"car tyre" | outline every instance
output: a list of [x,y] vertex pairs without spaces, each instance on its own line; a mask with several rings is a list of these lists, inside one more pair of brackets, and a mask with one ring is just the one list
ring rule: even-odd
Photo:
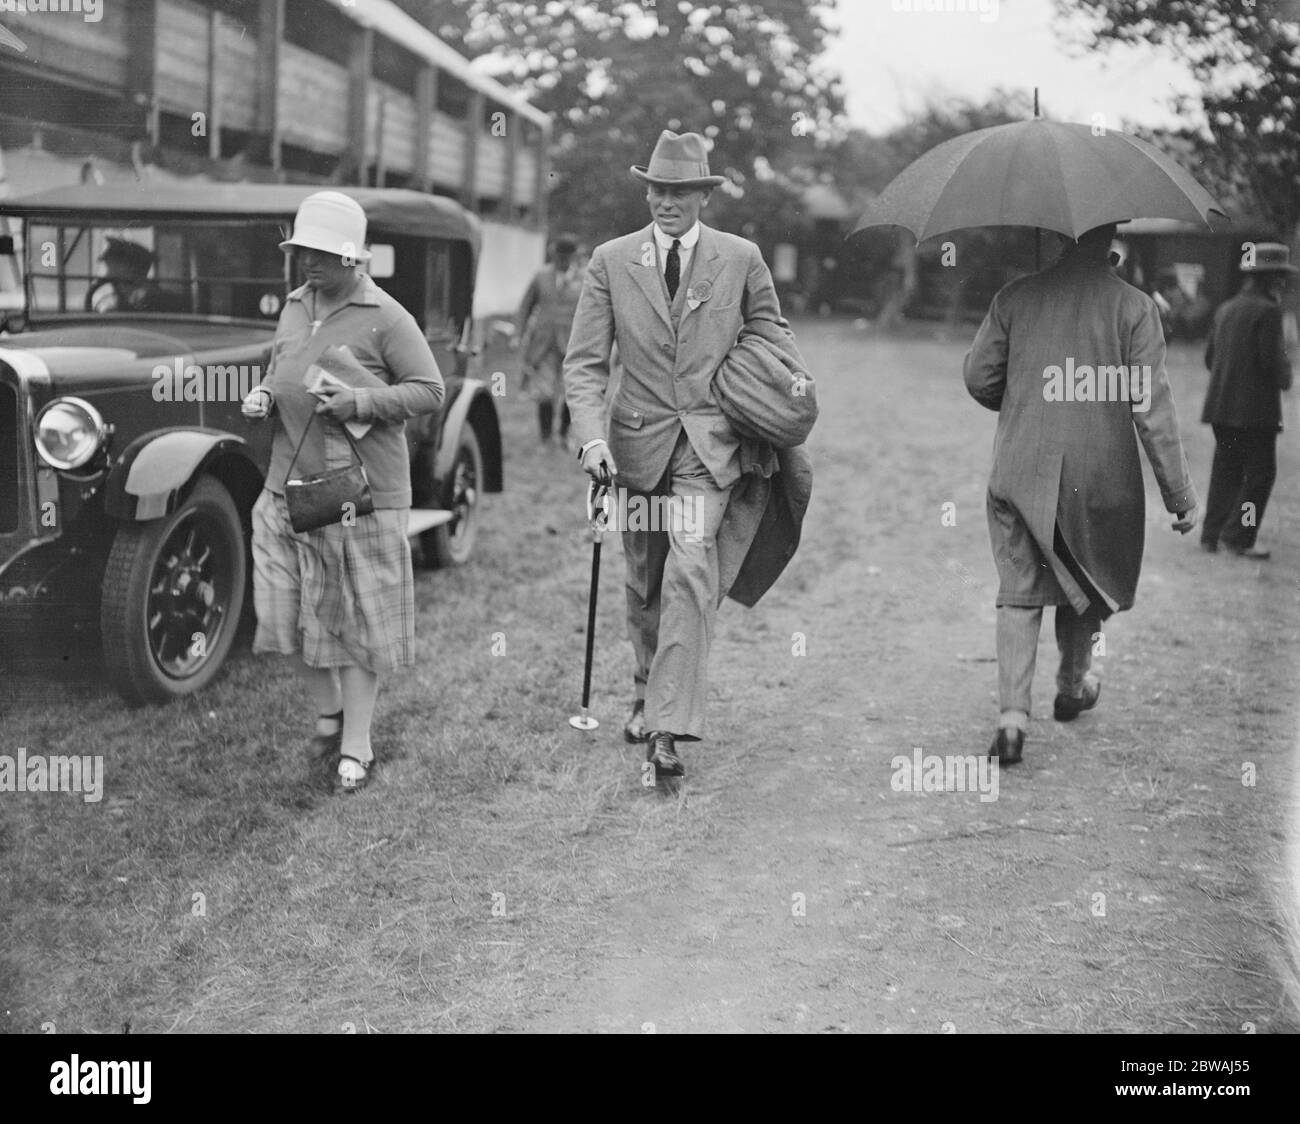
[[102,585],[101,634],[107,678],[131,706],[165,702],[200,690],[216,676],[235,639],[247,583],[247,561],[243,523],[231,494],[214,478],[203,475],[177,509],[161,520],[120,525],[110,551]]
[[466,421],[459,430],[457,449],[442,497],[444,506],[455,514],[452,521],[425,532],[421,535],[421,545],[426,560],[435,568],[447,568],[462,565],[470,559],[477,534],[480,515],[479,506],[484,476],[483,457],[480,444],[472,424]]

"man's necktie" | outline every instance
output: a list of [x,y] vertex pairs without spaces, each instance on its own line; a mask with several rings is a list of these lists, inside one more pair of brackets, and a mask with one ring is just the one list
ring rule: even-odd
[[680,240],[675,239],[669,252],[666,261],[665,280],[670,300],[674,300],[680,279],[680,258],[679,254]]

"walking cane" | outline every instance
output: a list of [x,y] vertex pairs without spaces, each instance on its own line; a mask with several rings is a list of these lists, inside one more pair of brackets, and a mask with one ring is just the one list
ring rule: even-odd
[[593,548],[586,637],[586,648],[581,713],[570,718],[568,723],[576,729],[589,731],[598,728],[599,722],[589,714],[590,691],[593,662],[599,568],[602,538],[607,528],[609,516],[609,487],[593,480],[590,484],[587,500],[587,515],[593,538]]

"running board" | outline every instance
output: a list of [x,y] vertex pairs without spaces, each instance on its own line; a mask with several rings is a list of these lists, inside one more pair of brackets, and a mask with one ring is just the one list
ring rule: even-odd
[[417,508],[411,508],[409,512],[408,527],[408,536],[413,537],[431,529],[453,521],[454,513],[445,509],[436,510]]

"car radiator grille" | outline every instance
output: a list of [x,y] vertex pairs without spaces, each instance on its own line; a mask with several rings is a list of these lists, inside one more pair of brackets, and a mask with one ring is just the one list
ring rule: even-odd
[[18,424],[19,416],[17,391],[14,387],[0,384],[0,533],[11,533],[17,529],[19,512],[19,488],[18,473],[19,439]]

